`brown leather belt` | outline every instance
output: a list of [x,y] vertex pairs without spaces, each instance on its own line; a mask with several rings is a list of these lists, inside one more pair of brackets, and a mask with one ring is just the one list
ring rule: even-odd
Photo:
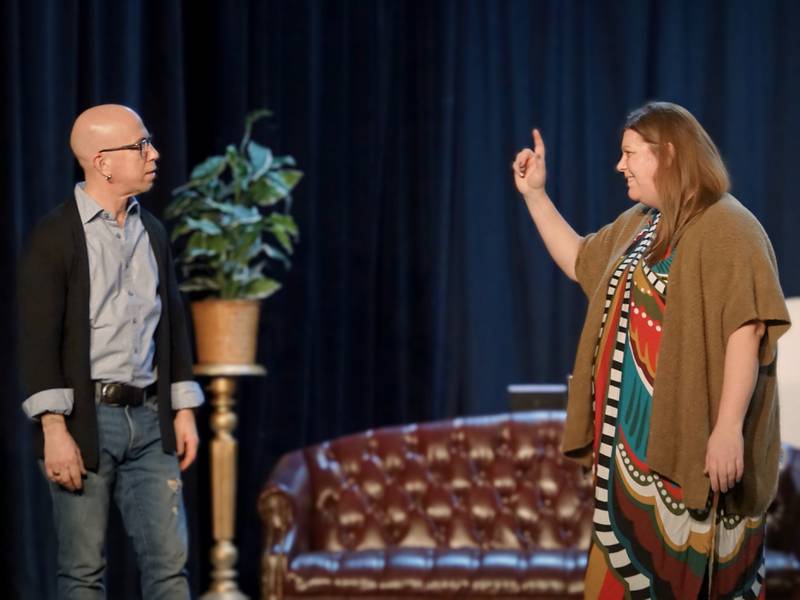
[[126,406],[139,406],[149,397],[155,396],[156,390],[155,382],[146,388],[140,388],[126,384],[95,381],[95,393],[98,401],[109,406],[121,407]]

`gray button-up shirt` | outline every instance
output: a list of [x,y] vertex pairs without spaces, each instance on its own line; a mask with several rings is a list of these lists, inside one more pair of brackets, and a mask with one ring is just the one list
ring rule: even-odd
[[[155,332],[160,318],[161,302],[157,292],[159,283],[157,265],[147,233],[140,218],[138,201],[134,198],[129,201],[124,225],[120,226],[113,217],[85,192],[83,183],[75,186],[75,198],[84,229],[88,254],[90,278],[90,304],[89,308],[91,376],[93,380],[124,383],[143,388],[155,382],[158,376],[153,361],[155,350]],[[44,412],[70,414],[74,401],[72,389],[47,389],[31,396],[22,404],[26,414],[32,418]],[[194,380],[171,383],[172,408],[176,410],[202,405],[204,398],[199,386]]]

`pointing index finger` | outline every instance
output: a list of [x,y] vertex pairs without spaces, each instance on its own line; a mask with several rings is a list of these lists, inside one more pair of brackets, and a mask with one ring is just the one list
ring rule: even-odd
[[541,134],[538,128],[534,128],[532,132],[534,143],[534,152],[543,158],[545,157],[545,147],[543,139]]

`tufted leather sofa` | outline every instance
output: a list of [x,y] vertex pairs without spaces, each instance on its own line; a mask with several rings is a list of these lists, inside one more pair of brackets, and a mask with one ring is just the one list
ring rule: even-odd
[[[262,599],[269,600],[301,598],[416,599],[458,597],[478,600],[492,598],[561,599],[582,597],[586,556],[591,534],[592,491],[590,478],[578,466],[562,457],[559,448],[565,413],[538,411],[486,417],[475,417],[367,431],[291,452],[280,459],[259,498],[259,511],[264,528],[265,546],[262,558]],[[795,529],[788,542],[770,552],[769,559],[777,568],[768,572],[767,587],[771,598],[787,597],[800,587],[799,546]],[[779,505],[775,513],[782,522],[797,521],[797,503]],[[796,500],[798,491],[783,476],[781,493]],[[784,527],[772,517],[769,531],[780,537]]]

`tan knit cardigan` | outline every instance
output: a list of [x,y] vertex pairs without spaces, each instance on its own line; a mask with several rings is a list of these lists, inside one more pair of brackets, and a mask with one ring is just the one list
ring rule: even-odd
[[[775,367],[777,339],[788,330],[790,322],[780,285],[774,253],[769,239],[757,219],[732,196],[726,195],[694,219],[673,239],[673,261],[670,270],[662,338],[653,395],[647,458],[650,468],[680,485],[688,508],[705,507],[710,487],[708,478],[703,473],[706,445],[718,413],[722,387],[725,347],[731,333],[750,320],[762,320],[766,326],[759,353],[760,368],[757,383],[744,424],[744,475],[742,481],[723,497],[728,514],[757,515],[765,512],[776,491],[780,443]],[[569,393],[563,452],[587,467],[592,465],[593,416],[591,391],[593,358],[612,266],[648,221],[647,208],[639,203],[622,214],[612,223],[584,239],[575,264],[576,278],[590,301],[579,343]]]

